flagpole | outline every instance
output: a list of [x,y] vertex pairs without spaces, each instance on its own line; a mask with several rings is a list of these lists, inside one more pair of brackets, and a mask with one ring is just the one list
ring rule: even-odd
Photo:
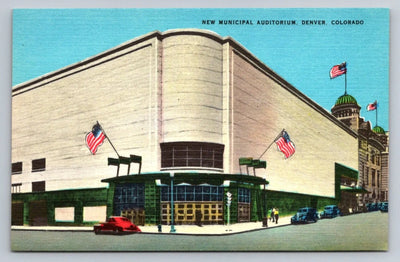
[[345,78],[345,95],[347,95],[347,71],[346,69]]
[[276,137],[273,141],[267,148],[260,156],[258,159],[262,159],[261,158],[267,151],[277,139],[278,137],[282,135],[282,133],[284,130],[283,128],[282,130]]
[[378,113],[377,115],[378,109],[378,103],[376,106],[376,125],[374,126],[378,126],[377,120],[378,118]]
[[113,149],[119,158],[120,156],[117,151],[116,149],[112,143],[104,130],[98,121],[97,122],[97,123],[100,127],[102,131],[103,132],[105,137],[106,137]]

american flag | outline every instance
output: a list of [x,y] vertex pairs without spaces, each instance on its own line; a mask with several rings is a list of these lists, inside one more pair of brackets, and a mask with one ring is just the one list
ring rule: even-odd
[[283,130],[281,136],[274,142],[276,143],[279,150],[283,153],[284,153],[285,157],[288,158],[294,154],[295,152],[295,146],[293,142],[291,141],[289,136],[287,132]]
[[330,78],[332,79],[343,74],[346,74],[347,70],[346,66],[346,62],[342,63],[343,64],[333,66],[330,71]]
[[105,136],[103,132],[99,123],[98,123],[94,125],[91,132],[87,133],[85,140],[88,147],[90,151],[94,156],[97,151],[97,148],[102,144],[105,138]]
[[377,101],[376,101],[373,103],[368,104],[366,109],[368,110],[366,111],[372,111],[377,109],[378,105]]

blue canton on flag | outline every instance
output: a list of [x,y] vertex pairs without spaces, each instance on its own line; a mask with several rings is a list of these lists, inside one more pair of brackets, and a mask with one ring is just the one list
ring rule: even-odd
[[88,147],[90,151],[93,155],[95,155],[97,151],[97,149],[103,142],[105,138],[105,136],[99,124],[98,123],[94,125],[91,132],[87,133],[85,140]]
[[289,136],[287,132],[286,131],[282,131],[282,135],[275,141],[277,145],[279,150],[283,153],[284,153],[285,157],[288,158],[294,154],[295,152],[295,146],[293,142],[291,141]]

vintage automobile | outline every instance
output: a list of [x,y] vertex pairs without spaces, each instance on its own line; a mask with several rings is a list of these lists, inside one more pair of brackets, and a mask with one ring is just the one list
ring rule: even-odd
[[112,216],[108,218],[107,222],[102,223],[94,225],[94,234],[105,233],[121,234],[124,233],[134,233],[141,232],[140,228],[138,227],[134,224],[128,219],[124,217],[114,216]]
[[369,212],[378,211],[379,209],[378,203],[369,203],[365,206],[367,207],[367,211]]
[[307,223],[312,222],[317,222],[318,220],[318,215],[315,208],[309,207],[303,207],[305,208],[300,208],[297,213],[297,214],[291,217],[291,224]]
[[380,206],[380,211],[383,212],[388,212],[388,202],[382,202]]
[[320,218],[322,219],[325,218],[334,218],[341,215],[339,208],[335,205],[329,205],[324,207],[324,212],[323,210],[320,214]]

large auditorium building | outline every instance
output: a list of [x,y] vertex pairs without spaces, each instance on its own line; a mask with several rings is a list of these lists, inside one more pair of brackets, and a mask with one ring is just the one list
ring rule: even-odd
[[[154,31],[82,61],[13,87],[12,92],[12,223],[16,225],[83,225],[105,220],[109,215],[124,215],[138,224],[171,224],[171,203],[173,203],[175,224],[195,224],[196,214],[201,212],[202,223],[227,223],[227,192],[231,192],[230,222],[261,221],[270,207],[277,206],[283,215],[303,206],[321,207],[327,204],[340,202],[341,195],[340,184],[344,176],[358,180],[358,136],[356,132],[283,79],[236,41],[205,30],[181,29],[162,32]],[[107,137],[94,155],[88,148],[84,138],[98,121]],[[295,153],[286,159],[273,142],[285,128],[295,146]]]

